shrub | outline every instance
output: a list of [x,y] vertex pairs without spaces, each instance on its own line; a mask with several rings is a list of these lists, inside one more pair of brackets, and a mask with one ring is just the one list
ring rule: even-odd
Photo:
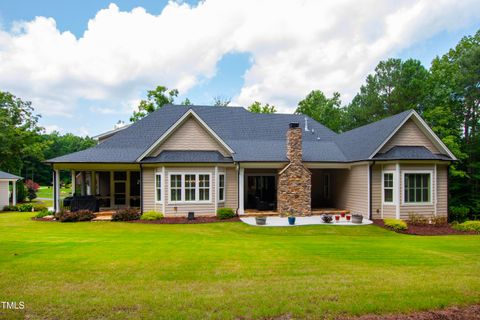
[[137,209],[131,208],[126,208],[124,209],[120,209],[115,212],[112,216],[112,221],[129,221],[136,220],[140,219],[140,213]]
[[235,213],[233,209],[231,208],[219,208],[217,211],[217,217],[220,219],[227,219],[235,217]]
[[15,205],[7,205],[3,207],[3,211],[18,211],[18,207]]
[[408,216],[408,224],[413,225],[421,226],[430,224],[429,223],[429,218],[426,216],[418,214],[413,213],[409,213]]
[[33,207],[34,211],[43,211],[47,210],[48,211],[47,205],[46,207],[44,204],[36,203],[32,205],[34,206]]
[[33,208],[34,208],[33,204],[27,203],[23,203],[25,204],[21,204],[17,205],[17,208],[19,212],[32,212]]
[[36,183],[32,180],[29,179],[25,181],[25,186],[27,190],[27,196],[30,201],[31,201],[36,198],[37,198],[37,192],[39,188],[39,184]]
[[16,184],[16,197],[17,203],[21,203],[21,202],[25,201],[25,200],[27,196],[27,191],[25,185],[23,181],[17,181]]
[[44,218],[46,216],[50,215],[54,215],[54,213],[47,210],[43,210],[39,212],[35,215],[35,218]]
[[461,223],[452,225],[453,228],[457,230],[464,231],[473,231],[479,233],[480,233],[480,221],[468,221]]
[[450,222],[456,221],[460,223],[464,222],[468,219],[468,215],[471,209],[465,206],[461,205],[459,206],[454,206],[450,207],[448,218]]
[[80,211],[70,212],[65,212],[65,211],[59,215],[59,220],[62,222],[72,222],[87,221],[91,221],[94,217],[95,219],[95,214],[92,212],[88,210],[78,210]]
[[385,226],[393,230],[394,231],[398,232],[407,230],[407,225],[405,221],[398,219],[384,219],[384,222]]
[[163,219],[164,216],[163,215],[161,212],[150,211],[148,212],[143,213],[140,219],[143,220],[151,221],[155,220],[159,220]]
[[321,216],[322,221],[325,223],[331,223],[333,219],[332,215],[326,214],[325,214]]
[[448,220],[446,216],[433,216],[435,217],[431,217],[431,223],[432,225],[437,227],[438,226],[443,226],[448,224]]

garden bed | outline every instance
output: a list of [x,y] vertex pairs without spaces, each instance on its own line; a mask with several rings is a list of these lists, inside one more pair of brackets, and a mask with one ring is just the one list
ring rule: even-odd
[[355,317],[337,318],[344,320],[448,320],[471,320],[480,319],[480,305],[474,305],[459,307],[454,306],[443,309],[438,310],[426,311],[415,312],[407,314],[399,314],[377,315],[366,315]]
[[201,224],[206,223],[227,222],[238,222],[240,221],[239,217],[235,217],[227,219],[219,219],[216,217],[197,217],[193,220],[189,220],[184,217],[167,217],[160,220],[155,220],[151,221],[145,220],[140,220],[128,221],[132,223],[155,224]]
[[[453,228],[448,224],[440,226],[424,225],[409,225],[407,230],[399,232],[399,233],[415,235],[424,235],[428,236],[437,235],[457,235],[476,234],[475,232],[467,231],[463,231],[457,230]],[[374,219],[373,222],[377,225],[388,230],[392,231],[391,229],[386,227],[383,220],[379,219]]]

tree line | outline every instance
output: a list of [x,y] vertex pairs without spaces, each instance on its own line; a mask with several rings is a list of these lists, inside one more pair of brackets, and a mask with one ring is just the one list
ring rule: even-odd
[[[339,93],[335,92],[329,97],[320,90],[314,90],[298,103],[295,113],[308,115],[338,133],[344,132],[410,109],[416,110],[427,122],[459,160],[452,165],[449,176],[451,198],[449,203],[453,206],[464,206],[473,212],[480,212],[480,146],[478,130],[479,124],[480,84],[480,29],[475,35],[462,38],[458,44],[442,56],[434,58],[429,69],[414,59],[403,60],[392,58],[379,62],[372,74],[368,75],[364,83],[349,104],[343,104]],[[38,124],[39,115],[35,115],[31,103],[18,98],[7,92],[0,92],[0,169],[29,178],[41,184],[51,183],[50,167],[41,162],[46,159],[85,149],[94,145],[95,141],[88,137],[79,137],[72,134],[61,134],[57,132],[46,134]],[[178,90],[158,85],[155,89],[148,91],[146,99],[141,100],[137,109],[131,116],[130,121],[135,122],[165,105],[174,103],[179,94]],[[255,101],[248,108],[249,112],[262,113],[276,113],[276,106]],[[214,98],[213,104],[218,107],[228,107],[231,99],[219,96]],[[187,98],[180,102],[184,105],[192,105],[191,100]],[[70,178],[66,176],[61,179],[66,181]]]

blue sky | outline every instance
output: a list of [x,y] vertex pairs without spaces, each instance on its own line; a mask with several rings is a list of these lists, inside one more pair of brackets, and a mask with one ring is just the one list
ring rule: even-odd
[[[94,135],[110,129],[117,120],[127,121],[133,107],[156,84],[179,88],[181,95],[178,102],[187,97],[196,104],[210,104],[215,96],[231,98],[234,104],[247,105],[255,100],[276,104],[282,112],[292,112],[297,102],[312,89],[320,89],[328,93],[339,90],[345,102],[350,100],[367,74],[372,71],[379,60],[389,57],[416,58],[427,67],[436,55],[442,55],[465,35],[474,34],[480,27],[478,2],[466,2],[460,6],[453,1],[433,10],[428,9],[421,1],[406,1],[405,6],[383,2],[358,20],[352,19],[349,25],[331,18],[331,12],[340,12],[334,5],[321,6],[290,3],[234,1],[228,6],[220,1],[209,0],[197,6],[196,1],[177,4],[164,1],[28,1],[0,1],[0,30],[6,37],[0,37],[0,53],[10,58],[0,62],[0,70],[7,70],[0,77],[0,90],[7,90],[32,101],[42,115],[41,123],[49,130]],[[358,15],[354,0],[344,14],[349,18]],[[404,11],[416,6],[407,18]],[[253,10],[267,15],[255,17]],[[143,7],[144,11],[131,11],[137,7]],[[269,10],[273,4],[277,10]],[[49,20],[35,17],[54,18]]]

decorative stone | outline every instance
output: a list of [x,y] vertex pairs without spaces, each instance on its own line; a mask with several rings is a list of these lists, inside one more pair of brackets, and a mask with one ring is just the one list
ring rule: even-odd
[[279,172],[278,178],[277,201],[277,207],[278,211],[281,216],[287,216],[292,215],[296,216],[303,215],[311,215],[311,172],[303,165],[302,158],[302,132],[301,128],[291,126],[287,132],[287,158],[291,161],[286,167]]

